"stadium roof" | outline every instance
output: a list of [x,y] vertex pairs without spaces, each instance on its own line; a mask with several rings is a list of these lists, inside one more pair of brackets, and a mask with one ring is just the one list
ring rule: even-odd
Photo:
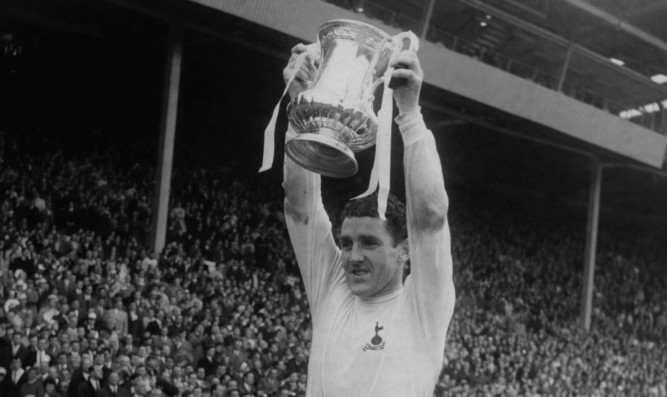
[[[165,0],[11,0],[0,3],[0,42],[23,42],[27,50],[49,50],[40,71],[70,78],[86,76],[99,87],[88,87],[87,95],[93,95],[93,91],[108,92],[111,98],[100,99],[97,107],[82,102],[81,106],[91,111],[101,107],[112,109],[119,100],[129,103],[127,107],[158,117],[162,90],[164,56],[168,29],[166,22],[175,14],[186,19],[186,36],[180,116],[182,125],[197,127],[178,129],[190,134],[227,126],[217,141],[234,145],[243,138],[248,146],[259,147],[262,134],[248,135],[247,130],[262,131],[267,120],[258,114],[269,114],[282,89],[280,72],[295,39],[189,1]],[[546,74],[558,77],[568,48],[572,43],[583,50],[573,52],[568,79],[594,93],[633,109],[667,98],[667,87],[650,79],[657,74],[667,74],[667,27],[663,22],[667,16],[667,4],[661,1],[590,0],[584,3],[573,0],[435,1],[431,17],[431,39],[454,36],[486,47]],[[560,167],[563,175],[573,173],[570,188],[585,198],[588,188],[587,159],[557,150],[546,150],[541,142],[517,140],[540,126],[485,108],[453,95],[426,86],[424,94],[430,101],[447,105],[449,111],[433,129],[447,132],[449,148],[443,148],[455,168],[489,183],[503,175],[509,178],[521,172],[525,186],[530,186],[530,175]],[[365,1],[361,2],[365,13],[392,19],[396,25],[420,32],[420,23],[426,18],[429,2],[424,0]],[[628,163],[625,159],[554,132],[546,131],[547,140],[552,143],[605,156],[606,161]],[[87,63],[92,58],[100,58],[95,65],[110,64],[104,69],[92,70]],[[115,93],[113,85],[121,84],[127,94]],[[355,7],[358,3],[346,0],[342,6]],[[219,110],[235,107],[233,116]],[[525,165],[542,159],[541,167]],[[613,63],[611,58],[623,61],[623,66]],[[438,113],[438,109],[431,107],[425,112]],[[259,151],[250,157],[256,164]],[[469,162],[470,154],[481,161]],[[633,199],[629,186],[627,199]]]

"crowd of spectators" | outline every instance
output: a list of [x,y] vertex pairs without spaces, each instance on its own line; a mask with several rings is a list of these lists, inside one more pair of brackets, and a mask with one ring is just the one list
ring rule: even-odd
[[[280,191],[270,192],[250,182],[204,168],[174,177],[167,244],[156,256],[145,245],[151,219],[153,156],[145,152],[127,150],[99,131],[83,143],[62,145],[63,135],[5,130],[0,136],[0,396],[68,397],[185,396],[305,396],[311,329],[309,310],[282,219]],[[442,374],[434,396],[599,396],[644,395],[666,396],[667,297],[662,266],[666,256],[659,244],[642,237],[614,234],[615,227],[601,232],[591,331],[583,331],[578,322],[583,250],[583,225],[558,218],[536,220],[548,211],[506,207],[500,212],[472,202],[453,201],[450,219],[458,301],[449,334]]]

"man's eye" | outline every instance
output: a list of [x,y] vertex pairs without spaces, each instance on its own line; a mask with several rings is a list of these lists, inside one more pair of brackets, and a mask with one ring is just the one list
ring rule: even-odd
[[374,247],[378,245],[378,244],[377,240],[368,238],[370,239],[362,239],[361,242],[363,246],[368,247]]
[[342,241],[341,242],[341,248],[344,249],[351,249],[352,245],[352,243],[350,241],[344,240]]

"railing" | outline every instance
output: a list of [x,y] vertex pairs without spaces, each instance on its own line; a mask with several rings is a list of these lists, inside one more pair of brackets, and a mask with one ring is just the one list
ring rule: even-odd
[[633,111],[634,116],[625,118],[634,123],[663,134],[667,133],[667,112],[662,105],[652,106],[628,102],[623,103],[603,96],[581,86],[567,81],[559,84],[560,78],[529,65],[505,56],[500,53],[485,47],[479,44],[470,42],[431,27],[427,38],[431,41],[444,46],[449,49],[466,55],[514,75],[531,81],[552,90],[560,92],[567,96],[610,113],[618,117],[629,110]]
[[[619,117],[624,114],[622,118],[662,134],[667,134],[667,111],[662,103],[650,104],[629,102],[623,103],[601,95],[588,88],[566,81],[560,82],[560,78],[517,60],[508,57],[498,52],[477,43],[470,42],[430,25],[427,32],[426,39],[449,49],[471,57],[519,77],[529,80],[552,90],[560,92],[574,99],[610,113]],[[384,24],[404,30],[411,30],[417,33],[421,32],[423,28],[423,22],[410,17],[371,1],[347,0],[325,0],[337,5],[354,10],[358,5],[362,5],[364,15],[379,20]]]

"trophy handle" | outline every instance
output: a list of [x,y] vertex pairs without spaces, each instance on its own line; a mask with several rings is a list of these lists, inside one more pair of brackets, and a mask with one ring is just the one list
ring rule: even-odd
[[417,36],[411,31],[402,32],[392,37],[392,41],[396,47],[395,54],[396,54],[403,50],[404,40],[408,39],[409,43],[407,50],[415,52],[419,50],[419,40]]
[[[391,42],[394,48],[390,58],[390,62],[394,60],[397,55],[404,49],[404,41],[408,40],[409,44],[406,50],[416,52],[419,48],[419,38],[411,31],[405,31],[407,32],[402,32],[392,37]],[[368,92],[371,92],[370,101],[372,102],[374,98],[374,94],[376,90],[385,80],[385,76],[382,76],[373,83]],[[390,88],[394,89],[401,83],[394,85],[390,82]]]

